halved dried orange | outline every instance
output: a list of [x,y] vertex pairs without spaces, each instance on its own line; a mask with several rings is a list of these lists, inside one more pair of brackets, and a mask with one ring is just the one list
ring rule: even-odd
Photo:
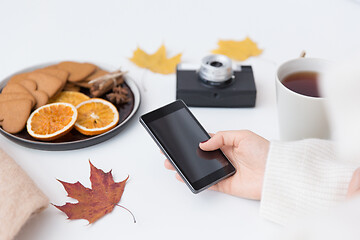
[[81,133],[85,135],[97,135],[106,132],[115,127],[119,120],[119,114],[115,106],[111,103],[103,99],[97,98],[93,98],[88,100],[81,103],[76,107],[79,115],[77,120],[75,124],[75,129]]
[[87,100],[90,99],[89,96],[86,95],[82,93],[73,91],[64,91],[62,92],[50,99],[49,98],[49,103],[62,102],[73,104],[75,106],[76,106],[82,102]]
[[69,132],[73,127],[77,119],[78,115],[76,108],[72,104],[66,103],[51,103],[43,106],[35,110],[30,116],[27,122],[27,130],[30,135],[35,138],[40,140],[49,141],[53,140],[62,136]]

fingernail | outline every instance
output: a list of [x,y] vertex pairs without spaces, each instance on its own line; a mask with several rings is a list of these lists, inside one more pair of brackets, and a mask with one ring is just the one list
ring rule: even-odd
[[205,140],[205,141],[200,142],[203,143],[204,143],[208,141],[209,140]]

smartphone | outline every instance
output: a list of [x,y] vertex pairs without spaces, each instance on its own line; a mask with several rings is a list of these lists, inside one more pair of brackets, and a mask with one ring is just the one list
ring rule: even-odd
[[220,149],[213,151],[204,151],[199,148],[199,143],[208,140],[210,137],[191,112],[182,100],[178,100],[167,105],[143,115],[139,119],[142,124],[160,148],[193,193],[198,193],[207,188],[232,175],[236,172],[235,168]]

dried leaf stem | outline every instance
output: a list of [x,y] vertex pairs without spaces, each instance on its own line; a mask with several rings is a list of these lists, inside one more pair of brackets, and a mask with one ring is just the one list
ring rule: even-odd
[[136,221],[135,217],[131,211],[125,207],[122,206],[118,204],[115,204],[118,206],[126,210],[132,215],[134,222],[135,224],[136,222]]

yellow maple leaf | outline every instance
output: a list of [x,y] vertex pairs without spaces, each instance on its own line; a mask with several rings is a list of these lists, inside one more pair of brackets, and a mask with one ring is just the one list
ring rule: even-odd
[[180,63],[182,54],[178,54],[175,56],[171,58],[167,58],[166,53],[166,49],[164,45],[163,45],[153,54],[149,54],[144,51],[140,48],[138,47],[133,53],[133,57],[129,59],[136,64],[138,66],[142,68],[146,68],[156,73],[166,74],[170,74],[175,72],[177,63]]
[[239,61],[243,61],[252,56],[257,56],[261,54],[263,50],[262,50],[258,48],[256,43],[252,41],[249,37],[246,37],[245,39],[241,41],[227,40],[219,40],[218,43],[218,49],[213,50],[212,53],[225,55],[232,59]]

